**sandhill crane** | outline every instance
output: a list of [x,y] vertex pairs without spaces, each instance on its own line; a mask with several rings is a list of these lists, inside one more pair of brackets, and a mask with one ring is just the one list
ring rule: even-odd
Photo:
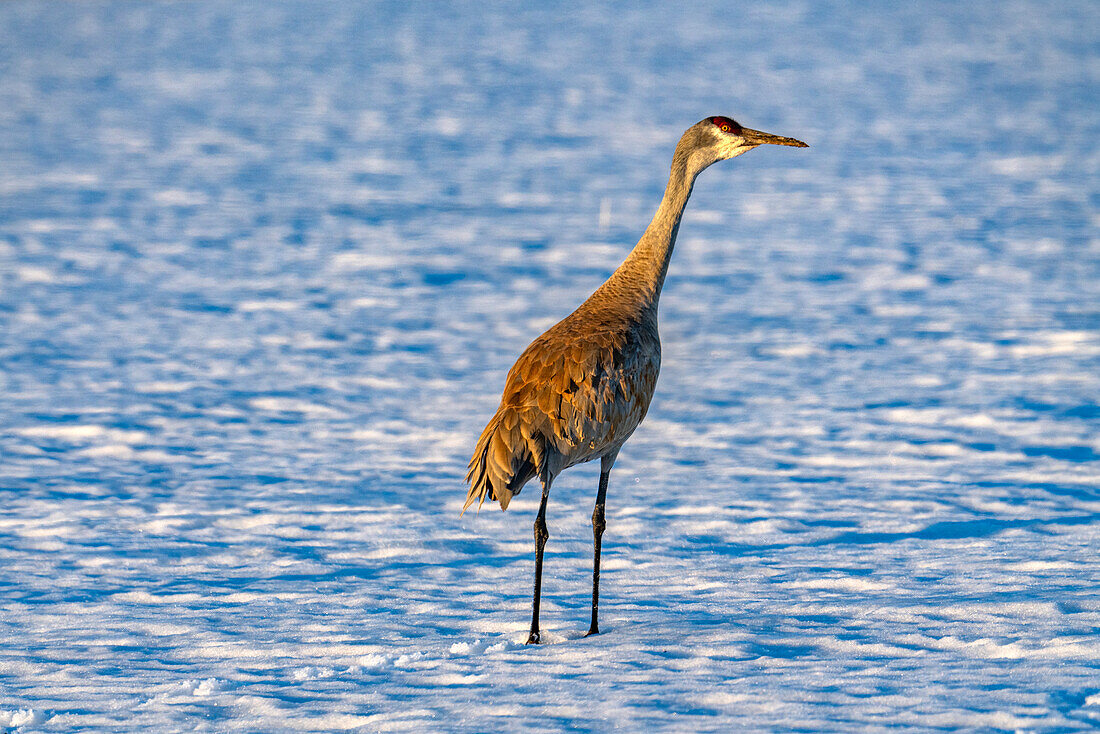
[[542,496],[534,528],[536,554],[532,620],[527,644],[540,643],[539,615],[544,546],[548,537],[545,514],[552,481],[564,468],[600,458],[601,472],[593,514],[594,562],[590,635],[597,634],[601,543],[605,525],[605,499],[610,472],[622,446],[646,415],[659,373],[661,351],[658,330],[658,302],[682,215],[698,174],[713,163],[738,156],[762,144],[808,147],[805,142],[745,128],[728,117],[714,116],[693,125],[684,134],[675,149],[668,184],[657,212],[638,243],[620,266],[579,308],[533,341],[509,371],[499,408],[479,437],[466,479],[470,485],[463,511],[477,500],[480,507],[487,497],[499,502],[503,510],[528,481],[538,475],[542,485]]

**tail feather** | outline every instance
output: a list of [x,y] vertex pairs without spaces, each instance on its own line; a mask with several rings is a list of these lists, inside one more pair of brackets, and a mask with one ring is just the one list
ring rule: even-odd
[[491,419],[478,440],[466,477],[469,487],[462,513],[477,501],[479,510],[487,498],[499,502],[502,510],[506,510],[512,497],[520,492],[524,484],[536,475],[543,461],[544,449],[539,442],[524,436],[514,415],[503,415],[506,409],[502,409]]

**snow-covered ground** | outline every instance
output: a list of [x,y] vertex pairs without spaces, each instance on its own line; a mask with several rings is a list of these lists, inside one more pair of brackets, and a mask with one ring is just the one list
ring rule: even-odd
[[[5,2],[0,10],[0,727],[22,732],[642,730],[1084,730],[1100,725],[1100,56],[1096,2],[801,2],[624,3],[595,10],[566,5],[261,3]],[[532,574],[532,486],[508,510],[460,514],[465,463],[517,353],[600,284],[635,242],[656,205],[679,132],[711,113],[810,142],[809,150],[767,147],[703,173],[689,205],[662,304],[664,370],[653,407],[612,473],[601,603],[603,635],[586,640],[595,465],[561,476],[552,493],[542,624],[552,644],[525,648]]]

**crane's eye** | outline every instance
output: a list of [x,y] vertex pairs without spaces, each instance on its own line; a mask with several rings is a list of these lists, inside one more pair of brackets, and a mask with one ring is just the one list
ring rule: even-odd
[[736,133],[740,131],[740,125],[734,121],[725,117],[718,116],[711,118],[711,122],[721,131],[724,133]]

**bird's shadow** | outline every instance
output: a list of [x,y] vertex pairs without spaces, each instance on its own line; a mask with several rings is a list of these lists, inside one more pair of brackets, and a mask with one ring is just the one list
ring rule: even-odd
[[780,550],[833,546],[886,544],[909,540],[955,540],[984,538],[997,535],[1005,531],[1019,529],[1043,528],[1047,526],[1072,526],[1093,524],[1100,521],[1100,512],[1086,515],[1008,519],[984,518],[935,522],[917,530],[901,532],[847,531],[824,538],[802,542],[777,543],[757,545],[730,543],[715,539],[714,547],[720,555],[741,556],[757,556]]

